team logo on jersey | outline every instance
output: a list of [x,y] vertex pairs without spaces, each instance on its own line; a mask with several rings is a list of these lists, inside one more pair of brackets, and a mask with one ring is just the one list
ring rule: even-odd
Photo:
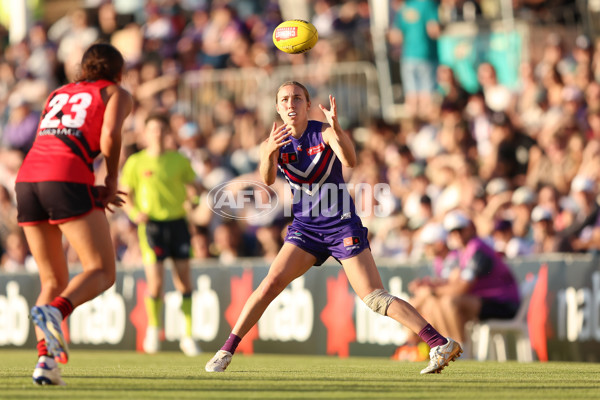
[[344,248],[345,247],[350,247],[356,245],[357,245],[361,242],[360,241],[359,237],[353,236],[351,237],[347,237],[343,239]]
[[302,145],[298,145],[296,149],[298,150],[296,151],[302,151]]
[[321,152],[325,149],[325,145],[324,143],[320,143],[319,145],[314,146],[307,149],[307,154],[310,156]]
[[153,171],[151,170],[146,170],[142,172],[145,177],[151,177],[153,175]]
[[293,153],[282,153],[281,156],[281,162],[284,164],[292,164],[297,162],[298,160],[298,156],[295,152]]

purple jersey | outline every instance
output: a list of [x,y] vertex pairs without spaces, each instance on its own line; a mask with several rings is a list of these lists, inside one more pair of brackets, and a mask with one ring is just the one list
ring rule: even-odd
[[293,195],[293,201],[292,210],[295,223],[320,233],[331,233],[338,232],[340,227],[355,223],[361,223],[360,219],[356,214],[353,200],[350,196],[343,178],[341,163],[330,146],[325,144],[322,135],[322,122],[310,120],[302,136],[298,140],[290,136],[291,142],[280,149],[278,161],[278,166],[290,185]]
[[509,268],[503,261],[501,257],[490,247],[479,238],[473,238],[467,244],[464,250],[461,251],[459,257],[461,270],[461,278],[467,281],[474,282],[469,293],[482,298],[494,300],[500,302],[520,302],[519,290],[517,282]]

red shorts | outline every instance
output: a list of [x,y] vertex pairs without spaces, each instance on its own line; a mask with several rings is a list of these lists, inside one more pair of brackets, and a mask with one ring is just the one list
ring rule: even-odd
[[46,181],[44,182],[17,182],[15,188],[17,201],[18,219],[19,226],[34,225],[45,222],[52,224],[60,224],[80,217],[89,213],[95,208],[103,209],[102,205],[97,199],[97,192],[94,186],[78,183]]

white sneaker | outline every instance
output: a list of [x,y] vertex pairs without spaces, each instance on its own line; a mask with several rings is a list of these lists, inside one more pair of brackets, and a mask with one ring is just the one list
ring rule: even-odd
[[148,326],[146,330],[146,333],[143,344],[143,349],[145,353],[149,354],[153,354],[157,353],[160,349],[160,343],[159,336],[160,330],[158,327]]
[[34,384],[41,385],[55,385],[66,386],[65,382],[61,378],[60,370],[56,362],[53,357],[49,356],[40,356],[36,365],[32,376]]
[[194,339],[192,337],[186,336],[187,337],[182,337],[180,340],[180,348],[183,353],[187,356],[192,357],[196,356],[201,353],[201,349]]
[[448,342],[446,344],[434,347],[430,351],[430,360],[429,365],[420,372],[422,374],[435,373],[439,373],[452,361],[459,357],[462,352],[462,349],[459,343],[450,338],[447,338]]
[[232,355],[230,352],[223,350],[219,350],[211,360],[206,363],[205,370],[208,372],[224,372],[230,363],[232,359]]
[[68,359],[68,348],[67,343],[63,335],[61,325],[63,318],[60,310],[49,305],[44,305],[40,306],[34,306],[31,310],[31,316],[35,325],[43,331],[45,338],[48,353],[54,355],[55,361],[62,363],[67,363]]

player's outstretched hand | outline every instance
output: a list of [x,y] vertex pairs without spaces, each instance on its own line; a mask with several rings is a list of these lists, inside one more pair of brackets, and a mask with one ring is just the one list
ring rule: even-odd
[[271,132],[267,141],[267,146],[266,150],[268,155],[278,154],[279,149],[292,141],[288,138],[292,133],[291,128],[284,124],[278,127],[276,122],[275,124],[274,122]]
[[324,114],[330,126],[334,128],[334,129],[338,126],[337,109],[335,97],[331,95],[329,95],[330,107],[329,111],[327,108],[326,108],[321,104],[319,104],[319,107]]

